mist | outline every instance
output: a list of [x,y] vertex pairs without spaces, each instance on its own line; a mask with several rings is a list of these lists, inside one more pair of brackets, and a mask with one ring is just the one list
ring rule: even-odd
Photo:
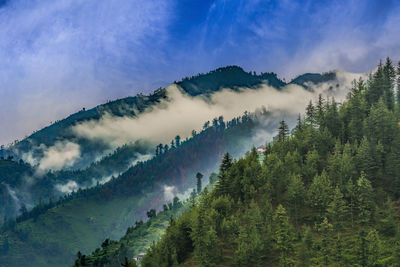
[[264,84],[257,89],[247,88],[240,88],[238,92],[230,89],[223,89],[209,96],[199,96],[193,97],[186,94],[175,84],[167,86],[167,99],[162,101],[157,105],[149,108],[136,117],[114,117],[107,114],[99,120],[86,121],[75,126],[71,129],[78,137],[93,140],[100,140],[116,147],[137,140],[145,140],[155,143],[169,143],[177,134],[183,138],[190,137],[193,130],[200,131],[205,122],[222,115],[227,122],[235,117],[241,116],[245,111],[253,112],[261,108],[270,112],[281,119],[284,119],[285,115],[294,115],[303,114],[306,106],[310,100],[315,101],[320,93],[326,97],[333,97],[340,102],[344,100],[354,80],[365,75],[348,73],[341,71],[335,71],[337,78],[336,80],[319,84],[309,84],[310,91],[294,84],[290,84],[279,90]]

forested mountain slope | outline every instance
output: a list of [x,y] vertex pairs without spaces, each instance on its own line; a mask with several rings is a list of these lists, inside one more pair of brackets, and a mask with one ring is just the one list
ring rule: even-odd
[[142,142],[138,142],[131,144],[127,144],[117,149],[112,153],[93,163],[86,168],[79,170],[41,171],[38,168],[20,160],[15,162],[12,158],[0,159],[0,218],[8,219],[13,218],[29,210],[41,202],[48,202],[50,199],[55,200],[81,188],[93,187],[98,183],[104,183],[124,172],[138,161],[145,159],[141,155],[152,154],[154,149],[147,144]]
[[[168,95],[166,88],[161,88],[149,95],[139,95],[110,102],[89,110],[82,110],[35,133],[5,150],[0,150],[0,156],[7,158],[9,153],[14,154],[14,160],[20,163],[14,165],[16,169],[8,173],[6,168],[8,161],[0,161],[0,175],[1,179],[0,190],[0,218],[12,218],[42,202],[54,201],[65,194],[77,189],[94,186],[97,182],[102,183],[123,172],[138,161],[147,159],[154,155],[154,147],[158,144],[158,140],[131,136],[114,145],[109,139],[91,135],[96,125],[103,125],[97,132],[107,131],[114,125],[105,125],[111,121],[121,120],[117,130],[131,123],[144,113],[149,114],[160,106],[171,105],[168,101],[173,101],[172,97]],[[267,84],[273,86],[278,91],[286,84],[277,78],[275,73],[263,73],[245,72],[242,68],[235,66],[228,66],[207,73],[184,79],[177,83],[181,91],[183,98],[194,99],[202,101],[225,88],[230,88],[239,95],[244,87],[251,91],[260,90],[261,86]],[[308,88],[311,84],[317,84],[335,80],[335,73],[328,74],[308,74],[300,76],[291,82]],[[77,125],[90,124],[87,128],[87,135],[77,133]],[[121,136],[141,131],[140,126],[133,127],[125,132],[121,132]],[[180,125],[176,125],[176,135],[182,130]],[[147,122],[146,127],[153,127],[152,122]],[[191,112],[190,105],[186,109]],[[20,173],[15,175],[11,173]]]
[[43,205],[17,218],[17,223],[12,220],[6,224],[0,237],[0,265],[9,266],[19,266],[28,262],[33,266],[65,266],[73,263],[74,256],[78,250],[85,254],[97,247],[100,242],[107,238],[118,239],[134,221],[145,216],[146,211],[152,208],[161,207],[167,200],[165,194],[165,186],[173,187],[175,193],[184,192],[195,185],[195,174],[200,170],[207,176],[214,171],[221,156],[228,151],[238,156],[251,145],[251,137],[254,131],[268,126],[262,123],[264,116],[270,116],[266,114],[251,115],[247,114],[228,122],[224,122],[222,118],[215,120],[213,124],[206,127],[199,133],[195,133],[192,138],[182,141],[174,140],[174,146],[161,145],[157,156],[145,162],[138,163],[119,176],[105,184],[89,189],[80,190],[54,203]]
[[346,102],[339,107],[334,99],[326,100],[321,97],[317,103],[308,105],[305,118],[300,119],[292,134],[283,120],[280,125],[277,141],[268,145],[262,163],[254,148],[246,157],[233,161],[229,154],[225,155],[220,166],[219,180],[214,190],[203,192],[197,204],[171,223],[162,239],[149,249],[140,266],[365,266],[397,266],[400,261],[399,199],[400,191],[400,92],[394,94],[396,73],[389,58],[384,65],[380,64],[376,73],[367,81],[359,80],[350,93]]
[[[56,122],[34,133],[28,137],[16,143],[9,148],[0,150],[0,156],[6,157],[10,155],[21,158],[27,157],[39,159],[43,157],[44,149],[66,141],[75,143],[79,145],[81,150],[81,157],[72,167],[76,169],[88,166],[93,160],[104,151],[110,149],[109,144],[77,136],[71,129],[71,127],[80,123],[91,120],[98,120],[106,114],[118,117],[136,117],[144,111],[158,104],[162,100],[167,98],[167,93],[165,88],[161,88],[148,95],[144,95],[140,94],[133,97],[128,97],[109,102],[87,110],[83,108],[82,110],[62,120]],[[176,83],[182,88],[183,92],[190,96],[209,95],[218,91],[223,88],[230,88],[234,90],[242,87],[258,89],[256,88],[264,83],[278,89],[287,84],[280,80],[275,73],[262,73],[258,75],[253,72],[246,72],[241,68],[237,66],[228,66],[203,74],[199,74],[195,76],[186,78]],[[306,82],[316,84],[335,79],[335,73],[329,75],[323,74],[309,74],[300,76],[291,82],[307,88]]]

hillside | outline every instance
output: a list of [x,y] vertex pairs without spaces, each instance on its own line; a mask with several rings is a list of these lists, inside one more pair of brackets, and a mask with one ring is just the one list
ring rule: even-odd
[[149,214],[150,216],[146,222],[141,221],[136,221],[134,226],[128,228],[125,235],[118,241],[111,240],[107,239],[102,243],[101,248],[97,248],[94,252],[89,255],[85,255],[79,252],[77,254],[77,258],[75,261],[74,266],[120,266],[126,259],[130,259],[131,265],[133,262],[131,259],[136,258],[144,253],[154,242],[158,241],[170,223],[179,216],[189,207],[190,203],[188,202],[183,203],[176,198],[170,204],[164,204],[163,210],[158,213],[154,216]]
[[[136,118],[146,110],[150,112],[153,107],[168,98],[167,89],[163,88],[147,96],[140,94],[134,97],[129,97],[106,103],[89,110],[82,110],[35,133],[6,150],[1,150],[0,154],[7,158],[9,154],[13,155],[15,161],[22,163],[21,167],[15,164],[16,169],[9,173],[0,163],[0,177],[8,177],[1,180],[0,217],[12,218],[19,214],[27,208],[28,210],[41,202],[53,201],[78,188],[84,188],[94,186],[97,182],[102,183],[123,172],[138,160],[144,160],[154,155],[154,147],[159,143],[152,140],[131,138],[121,145],[111,145],[109,140],[87,136],[77,136],[73,129],[78,124],[91,122],[102,124],[102,118],[112,116],[113,120]],[[261,84],[268,84],[280,90],[286,84],[277,78],[275,73],[262,73],[258,75],[253,72],[245,72],[242,68],[235,66],[228,66],[207,73],[184,79],[177,83],[188,96],[196,96],[200,99],[206,95],[210,96],[223,88],[230,88],[234,91],[244,87],[256,91]],[[335,79],[335,75],[317,74],[307,74],[295,79],[290,83],[307,84],[316,84]],[[18,171],[20,175],[10,175]],[[133,129],[130,131],[138,131],[141,129]],[[20,162],[21,158],[26,162]]]
[[[91,252],[105,238],[118,239],[133,222],[133,218],[141,218],[149,208],[160,207],[164,202],[165,186],[172,187],[175,193],[188,194],[188,190],[194,186],[194,176],[200,169],[206,176],[217,169],[217,163],[224,152],[230,152],[234,157],[239,156],[253,145],[255,137],[273,131],[277,126],[277,118],[267,112],[263,111],[256,114],[246,114],[227,122],[221,117],[205,124],[203,129],[200,133],[193,132],[193,136],[187,140],[174,139],[170,144],[158,144],[155,157],[142,163],[143,155],[153,155],[154,145],[142,141],[126,145],[85,168],[77,170],[46,171],[32,184],[26,183],[31,174],[36,175],[38,166],[32,167],[22,162],[17,163],[27,168],[24,174],[14,178],[9,176],[2,184],[2,203],[10,206],[4,212],[14,211],[10,216],[20,213],[19,218],[7,220],[3,226],[0,241],[3,247],[0,253],[0,265],[15,266],[29,261],[34,266],[56,266],[72,264],[73,255],[79,250],[83,253]],[[68,129],[75,123],[91,119],[98,120],[101,114],[111,113],[118,117],[135,116],[165,96],[165,89],[161,89],[148,96],[139,95],[135,97],[108,103],[95,110],[82,111],[34,134],[39,142],[43,138],[48,146],[63,139],[75,142],[82,147],[82,160],[90,162],[97,151],[107,151],[108,147],[91,140],[77,140]],[[247,73],[237,67],[229,67],[206,74],[207,79],[203,80],[204,75],[184,79],[189,94],[196,95],[195,88],[202,86],[204,94],[210,94],[225,86],[230,86],[234,89],[243,86],[251,86],[255,91],[258,85],[272,77],[270,82],[276,81],[276,75]],[[226,73],[231,73],[241,78],[232,85],[232,76]],[[11,179],[17,185],[19,190],[9,187]],[[37,141],[25,139],[28,148]],[[286,119],[295,120],[294,115],[286,114]],[[12,197],[13,193],[10,189],[14,191],[21,202]],[[33,195],[26,194],[27,189],[32,190]],[[135,114],[125,114],[134,109]],[[69,193],[79,187],[83,188],[75,192]],[[32,204],[25,208],[23,202]],[[252,81],[245,83],[246,77]],[[60,231],[60,224],[65,230]],[[41,153],[33,149],[33,153]],[[100,184],[109,180],[105,185]]]
[[[104,151],[109,151],[110,147],[108,143],[76,136],[71,127],[79,123],[92,120],[97,121],[106,114],[118,117],[136,117],[144,111],[156,105],[162,100],[167,98],[166,92],[166,88],[161,88],[148,95],[139,94],[133,97],[128,97],[103,104],[88,110],[84,109],[35,132],[26,138],[16,143],[8,149],[0,149],[0,156],[6,157],[12,155],[17,158],[23,158],[28,155],[37,160],[43,157],[44,149],[53,146],[58,142],[68,141],[73,142],[79,145],[81,149],[81,156],[77,162],[71,167],[77,169],[87,167],[97,157],[104,154]],[[243,87],[257,89],[258,86],[265,83],[278,89],[287,84],[278,78],[276,74],[272,73],[262,73],[258,75],[252,72],[246,72],[241,68],[237,66],[228,66],[203,74],[199,74],[195,76],[182,79],[183,80],[175,83],[182,88],[182,91],[191,96],[208,95],[216,92],[223,88],[237,89]],[[291,82],[308,88],[306,83],[310,82],[316,84],[335,79],[334,75],[318,74],[306,74],[298,77]]]
[[169,147],[163,146],[162,153],[148,161],[140,163],[129,169],[124,173],[105,184],[90,189],[80,190],[51,205],[43,207],[17,219],[17,223],[11,221],[4,230],[0,237],[0,265],[11,266],[17,266],[29,261],[32,266],[63,266],[71,264],[78,250],[85,254],[96,248],[98,244],[107,238],[118,239],[125,233],[127,227],[131,226],[134,221],[143,217],[148,209],[161,206],[165,201],[165,186],[174,186],[175,192],[184,192],[195,185],[195,174],[200,170],[207,176],[217,168],[217,163],[222,154],[228,151],[234,155],[239,155],[250,147],[253,131],[267,127],[259,122],[263,122],[262,117],[269,114],[250,115],[246,114],[229,122],[217,119],[215,124],[208,126],[188,140],[174,143],[179,146]]
[[67,194],[80,188],[92,187],[99,183],[105,183],[113,177],[115,177],[124,172],[136,162],[143,159],[140,155],[152,154],[149,145],[141,142],[131,144],[127,144],[117,149],[86,168],[80,170],[42,171],[37,168],[37,166],[33,166],[20,160],[17,162],[10,158],[6,159],[0,159],[0,218],[13,218],[22,213],[27,209],[29,210],[41,202],[47,202],[51,199],[54,201]]
[[229,154],[225,154],[219,169],[219,180],[214,190],[203,192],[197,204],[188,210],[168,227],[162,239],[150,248],[141,262],[141,266],[343,266],[396,266],[400,261],[399,203],[400,175],[400,130],[398,122],[400,118],[400,92],[394,98],[395,72],[389,58],[385,65],[379,65],[376,73],[366,82],[359,80],[343,105],[338,106],[334,99],[328,101],[321,97],[315,105],[309,104],[305,118],[300,119],[292,134],[284,121],[280,123],[277,141],[268,144],[262,163],[255,149],[239,160],[232,160]]

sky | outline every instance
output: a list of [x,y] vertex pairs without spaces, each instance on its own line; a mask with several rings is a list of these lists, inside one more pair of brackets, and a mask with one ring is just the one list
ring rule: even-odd
[[306,72],[322,72],[337,69],[360,73],[371,71],[381,59],[390,56],[396,63],[400,57],[400,2],[387,0],[300,1],[234,0],[101,0],[0,0],[0,144],[7,144],[85,107],[90,108],[110,100],[152,91],[187,76],[206,72],[225,65],[241,65],[246,71],[276,72],[278,76],[287,80]]

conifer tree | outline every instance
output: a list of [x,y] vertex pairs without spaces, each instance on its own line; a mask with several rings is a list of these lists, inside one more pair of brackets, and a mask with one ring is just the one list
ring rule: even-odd
[[359,222],[362,224],[366,224],[370,223],[373,218],[374,213],[375,209],[373,199],[373,190],[370,181],[364,176],[363,172],[357,182],[356,189],[357,194],[356,195],[357,197],[356,202],[358,213]]
[[280,122],[280,123],[278,131],[278,140],[281,141],[285,141],[287,138],[289,134],[289,128],[285,121],[283,120],[281,121]]
[[396,92],[397,104],[400,104],[400,62],[399,60],[397,67],[397,90]]
[[238,243],[239,242],[237,254],[238,254],[238,265],[243,266],[261,266],[262,262],[262,254],[264,250],[264,246],[262,228],[263,224],[261,214],[257,205],[254,201],[250,203],[249,208],[244,216],[244,224],[240,226],[239,237]]
[[309,227],[305,227],[303,238],[302,237],[299,254],[300,264],[301,267],[307,267],[311,265],[310,263],[311,255],[312,257],[311,250],[312,252],[313,239],[311,230]]
[[366,267],[368,263],[368,258],[369,254],[368,247],[368,243],[366,238],[367,234],[365,230],[363,229],[362,228],[359,232],[358,239],[358,262],[362,267]]
[[333,258],[334,262],[338,265],[343,262],[343,242],[341,237],[339,233],[338,233],[336,238],[335,241],[335,248]]
[[315,106],[314,108],[313,104],[311,100],[310,101],[306,108],[306,122],[312,126],[315,126],[316,122]]
[[379,266],[379,262],[381,255],[382,251],[381,247],[381,243],[378,232],[374,229],[373,229],[367,234],[366,239],[368,243],[368,266]]
[[325,108],[325,100],[322,96],[322,94],[319,94],[318,99],[317,105],[316,108],[316,120],[320,126],[322,126],[324,119],[325,112],[324,114]]
[[311,207],[315,210],[316,214],[317,221],[321,221],[325,216],[328,206],[331,201],[331,197],[333,192],[330,182],[325,171],[320,175],[316,175],[310,187],[308,192],[309,196],[309,200]]
[[393,66],[392,62],[388,56],[386,60],[385,64],[383,68],[383,72],[384,76],[383,80],[384,92],[384,101],[386,105],[389,110],[393,110],[394,106],[394,93],[393,93],[396,74],[395,68]]
[[288,206],[290,211],[290,213],[295,220],[295,225],[297,228],[299,218],[302,213],[302,209],[306,195],[304,185],[299,175],[292,175],[288,186],[287,193]]
[[285,208],[281,205],[278,205],[275,214],[274,218],[275,236],[275,240],[277,248],[280,253],[280,262],[281,266],[289,266],[290,262],[290,254],[293,249],[292,244],[292,239],[289,221]]
[[217,191],[219,195],[224,195],[229,193],[229,191],[228,170],[231,168],[232,164],[232,159],[229,153],[226,153],[223,158],[219,170],[219,180],[217,186]]
[[197,183],[197,194],[200,194],[202,189],[202,184],[201,180],[203,176],[203,173],[202,175],[199,171],[196,175]]
[[331,254],[332,246],[331,248],[332,242],[331,237],[332,225],[329,223],[327,218],[325,217],[323,221],[319,226],[319,230],[321,234],[321,250],[323,261],[323,265],[328,267],[331,261]]
[[346,219],[347,213],[347,206],[342,193],[338,185],[335,189],[332,201],[330,203],[327,210],[328,211],[328,215],[330,219],[333,223],[333,227],[335,231],[341,231],[343,228],[343,223]]

